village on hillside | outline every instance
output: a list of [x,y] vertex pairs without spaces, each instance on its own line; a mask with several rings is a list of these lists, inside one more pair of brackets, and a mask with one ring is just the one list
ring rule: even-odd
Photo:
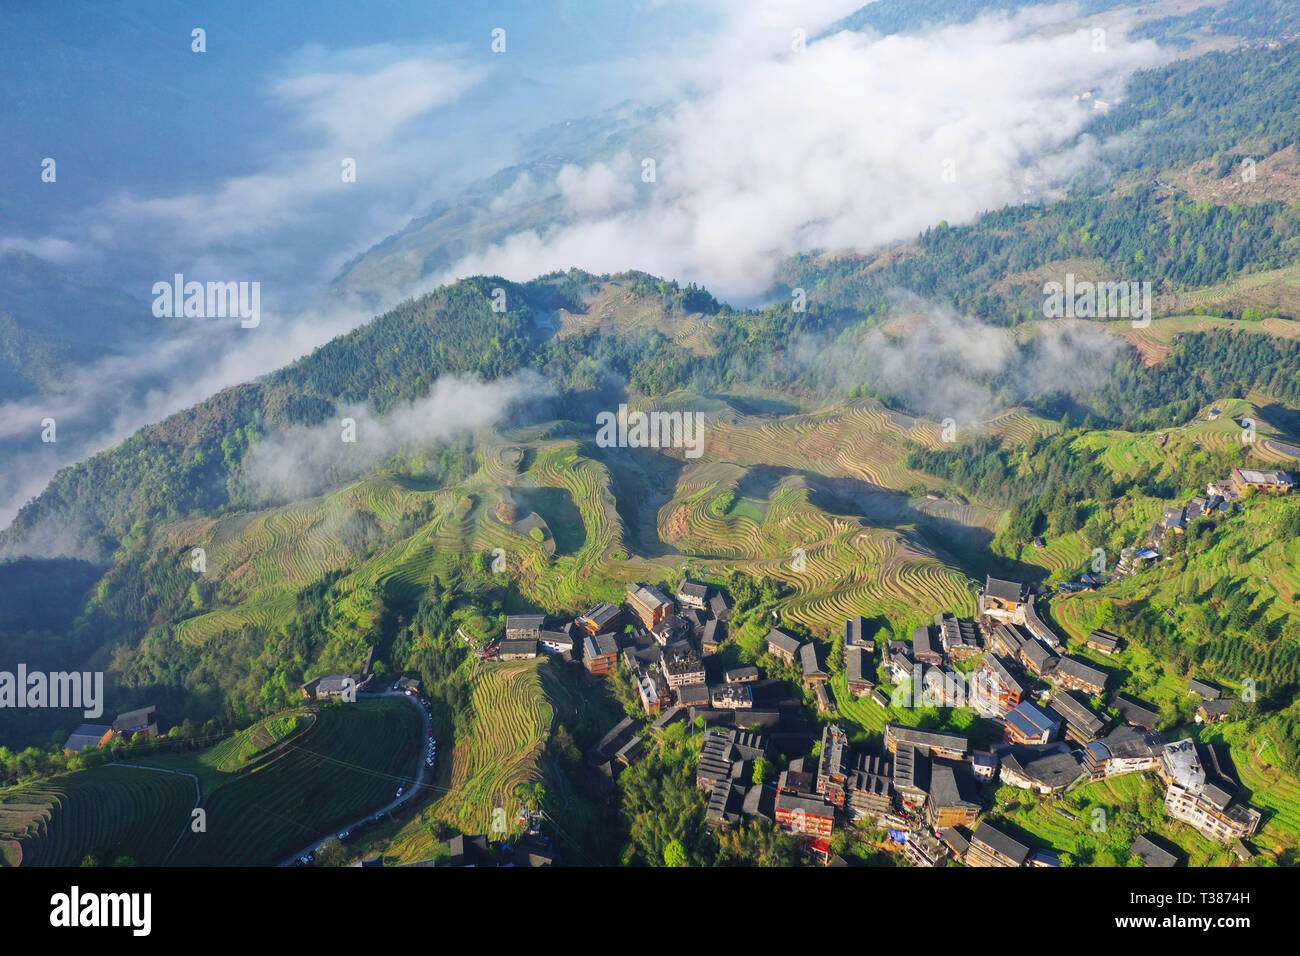
[[[587,752],[587,771],[611,800],[619,772],[637,761],[668,726],[681,721],[705,734],[696,766],[696,785],[707,794],[706,826],[719,829],[762,818],[801,840],[810,862],[845,866],[830,844],[838,828],[863,825],[885,831],[893,851],[915,866],[1060,866],[1059,853],[1037,846],[998,818],[997,788],[1011,787],[1051,799],[1088,783],[1127,774],[1150,774],[1164,789],[1165,814],[1249,860],[1262,814],[1238,796],[1239,784],[1226,748],[1159,733],[1160,709],[1125,689],[1121,670],[1101,663],[1124,651],[1124,637],[1103,629],[1092,630],[1075,653],[1039,612],[1037,599],[1051,590],[989,575],[979,590],[974,620],[938,613],[907,640],[877,638],[863,616],[846,619],[833,666],[823,645],[771,626],[758,663],[724,664],[732,602],[722,586],[683,579],[672,594],[648,582],[628,586],[622,604],[600,603],[567,622],[540,614],[506,614],[501,638],[482,645],[459,632],[481,662],[526,660],[549,654],[591,682],[625,678],[639,702],[641,717],[624,716]],[[1233,468],[1230,478],[1164,513],[1142,546],[1126,549],[1115,575],[1090,575],[1059,588],[1062,593],[1096,587],[1159,561],[1170,540],[1206,514],[1232,515],[1255,493],[1290,493],[1295,481],[1285,472]],[[915,708],[967,708],[980,719],[965,732],[887,721],[875,746],[854,745],[838,718],[831,677],[841,672],[848,695],[869,699],[895,719]],[[65,745],[71,752],[158,733],[155,707],[120,715],[112,724],[79,726]],[[1232,691],[1193,677],[1184,688],[1201,725],[1225,720],[1237,702]],[[372,681],[369,656],[359,673],[316,677],[300,687],[307,701],[352,699]],[[1148,867],[1180,863],[1180,850],[1152,832],[1135,837],[1129,852]],[[517,845],[531,865],[549,865],[559,858],[535,814]],[[492,841],[486,836],[460,835],[449,841],[450,865],[483,865]],[[390,688],[429,709],[417,678],[401,677]],[[424,764],[434,766],[437,741],[430,736]]]
[[[905,640],[876,641],[864,617],[845,620],[841,664],[848,693],[892,710],[911,707],[970,708],[982,719],[977,735],[889,722],[875,747],[854,746],[839,722],[823,647],[774,627],[765,635],[763,658],[785,673],[767,673],[757,664],[726,666],[722,663],[731,605],[722,588],[685,579],[672,594],[644,582],[628,587],[622,607],[602,602],[563,626],[538,615],[508,615],[503,640],[485,653],[506,661],[549,653],[584,669],[593,682],[624,673],[637,693],[645,719],[626,716],[587,753],[590,769],[605,780],[610,794],[619,769],[633,764],[668,726],[681,720],[705,732],[696,768],[696,784],[707,793],[706,824],[715,829],[761,818],[802,839],[810,862],[846,865],[830,848],[836,829],[862,824],[885,830],[896,851],[913,865],[1060,866],[1060,855],[1027,840],[997,818],[996,788],[1013,787],[1050,799],[1089,782],[1130,774],[1150,774],[1163,788],[1166,815],[1249,860],[1262,814],[1238,796],[1239,784],[1226,748],[1159,733],[1160,709],[1127,691],[1117,670],[1097,664],[1123,651],[1123,637],[1100,628],[1087,635],[1081,656],[1044,620],[1029,586],[989,575],[980,591],[974,621],[940,613]],[[1253,491],[1289,493],[1294,483],[1287,473],[1234,469],[1230,479],[1180,508],[1169,508],[1146,546],[1158,560],[1161,542],[1207,511],[1232,512]],[[1236,702],[1231,691],[1201,679],[1190,679],[1185,689],[1200,724],[1224,720]],[[1181,861],[1179,849],[1153,832],[1136,835],[1129,852],[1146,866],[1172,866]],[[815,702],[816,721],[809,720],[808,700]]]

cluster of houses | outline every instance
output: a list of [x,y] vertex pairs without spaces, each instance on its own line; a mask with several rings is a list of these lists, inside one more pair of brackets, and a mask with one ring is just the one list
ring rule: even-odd
[[[704,684],[700,663],[725,640],[725,624],[731,608],[724,594],[705,585],[684,580],[678,589],[675,602],[654,585],[636,584],[628,588],[623,607],[608,603],[598,604],[565,625],[549,625],[545,615],[507,615],[504,636],[493,650],[499,660],[531,659],[542,653],[555,654],[565,661],[578,662],[594,677],[603,677],[616,670],[621,652],[632,670],[648,714],[656,714],[663,706],[678,703],[674,690]],[[630,646],[620,638],[628,620],[634,624],[635,635]],[[742,694],[721,694],[719,700],[739,700]],[[700,703],[700,693],[690,692],[691,706]],[[737,703],[723,704],[735,709]]]
[[[1202,761],[1215,768],[1211,775],[1217,782],[1207,788],[1176,788],[1173,774],[1164,772],[1167,755],[1194,745],[1190,740],[1168,743],[1154,731],[1161,717],[1156,707],[1119,690],[1112,695],[1108,706],[1119,714],[1120,727],[1111,730],[1112,716],[1092,703],[1104,697],[1112,675],[1089,662],[1059,652],[1061,645],[1033,612],[1030,598],[1022,608],[1013,592],[1013,584],[990,579],[981,600],[981,627],[992,624],[987,653],[974,684],[990,688],[989,695],[973,695],[976,708],[1003,721],[1005,746],[999,754],[1002,782],[1046,794],[1060,792],[1078,783],[1120,773],[1155,770],[1167,785],[1166,806],[1171,817],[1189,823],[1209,838],[1226,841],[1248,838],[1259,827],[1259,812],[1233,802],[1227,759],[1211,748],[1195,744],[1205,755]],[[1211,723],[1225,718],[1234,704],[1224,690],[1204,680],[1192,679],[1188,691],[1199,698],[1197,720]],[[1120,637],[1104,630],[1092,631],[1085,646],[1103,656],[1112,656],[1123,646]],[[1035,694],[1026,693],[1037,682],[1051,685]],[[1015,623],[1023,615],[1025,626]]]
[[[1195,495],[1184,504],[1167,507],[1150,530],[1143,545],[1123,548],[1113,575],[1102,572],[1085,572],[1078,581],[1064,582],[1058,588],[1063,594],[1093,589],[1112,580],[1118,580],[1142,570],[1160,560],[1163,552],[1167,550],[1172,536],[1182,535],[1199,518],[1216,515],[1228,516],[1240,510],[1242,497],[1251,491],[1263,493],[1289,493],[1296,483],[1290,474],[1280,471],[1234,468],[1226,481],[1208,483],[1205,495]],[[1042,548],[1041,539],[1036,539],[1035,544]]]
[[[800,666],[802,674],[802,682],[814,695],[819,713],[828,714],[834,710],[834,702],[829,686],[830,675],[823,669],[817,645],[812,642],[803,642],[782,630],[773,628],[765,637],[765,645],[769,654],[787,664]],[[866,646],[861,640],[863,622],[857,618],[857,639],[853,641],[854,620],[846,624],[846,668],[852,665],[855,686],[872,686],[861,669]],[[869,644],[874,649],[874,641]]]
[[[885,829],[915,865],[932,866],[951,858],[978,866],[1057,866],[1054,852],[1032,848],[994,821],[982,818],[992,787],[1006,785],[1050,795],[1105,777],[1134,772],[1153,772],[1165,783],[1167,813],[1213,839],[1238,844],[1258,829],[1260,813],[1237,800],[1229,763],[1221,751],[1189,740],[1170,742],[1154,730],[1161,718],[1156,707],[1113,687],[1112,673],[1070,652],[1039,616],[1025,585],[989,576],[979,597],[979,614],[973,622],[942,613],[914,631],[910,642],[891,640],[878,649],[862,617],[846,620],[843,649],[847,691],[887,707],[892,703],[874,681],[879,668],[892,683],[943,707],[969,707],[1002,729],[999,743],[976,750],[964,734],[888,724],[879,753],[855,750],[837,723],[821,726],[818,755],[792,759],[776,779],[754,781],[756,761],[773,754],[810,753],[820,730],[806,717],[804,698],[788,680],[765,679],[754,665],[724,667],[720,661],[730,610],[726,595],[707,585],[684,580],[672,597],[649,583],[629,586],[622,606],[601,603],[564,625],[551,628],[543,615],[510,615],[495,654],[503,661],[556,653],[599,680],[624,663],[654,734],[680,719],[707,727],[697,767],[697,785],[708,793],[707,824],[717,828],[760,817],[805,838],[809,851],[831,862],[829,839],[836,827],[866,819]],[[774,627],[764,639],[771,656],[797,669],[823,715],[836,709],[818,646]],[[639,721],[627,716],[587,753],[588,765],[610,795],[618,768],[634,762],[648,745]],[[1198,720],[1224,719],[1233,702],[1222,689],[1193,679],[1188,692],[1199,696]],[[1086,648],[1103,658],[1123,648],[1121,637],[1099,628],[1087,636]],[[1165,865],[1170,853],[1145,836],[1133,852],[1151,865]]]
[[[881,664],[892,682],[921,689],[925,703],[970,707],[1002,728],[1001,742],[976,751],[965,734],[888,724],[879,753],[855,752],[836,723],[823,728],[818,756],[793,760],[775,782],[753,783],[752,764],[769,749],[766,737],[724,728],[710,731],[697,768],[697,785],[709,792],[708,825],[721,827],[745,818],[763,817],[807,839],[811,851],[826,857],[834,827],[864,819],[886,828],[913,864],[931,867],[952,858],[977,866],[1058,866],[1052,851],[1035,850],[987,819],[979,822],[990,788],[998,784],[1054,795],[1090,781],[1133,772],[1154,772],[1165,785],[1167,813],[1213,839],[1238,846],[1258,829],[1261,814],[1238,800],[1229,761],[1221,750],[1188,739],[1170,742],[1157,732],[1158,709],[1118,690],[1100,707],[1113,675],[1089,661],[1068,654],[1057,636],[1042,622],[1022,584],[989,577],[979,599],[980,615],[974,622],[937,614],[933,625],[915,629],[911,642],[889,641],[881,649]],[[845,622],[845,666],[850,692],[888,703],[867,677],[875,648],[860,618]],[[1225,691],[1204,680],[1193,679],[1188,692],[1199,697],[1198,720],[1223,720],[1233,703]],[[805,645],[776,630],[768,635],[769,652],[789,662],[802,661]],[[1150,865],[1167,865],[1175,857],[1146,835],[1132,851]],[[1102,629],[1087,635],[1086,647],[1108,657],[1122,649],[1122,638]],[[819,673],[815,656],[805,666],[805,680]],[[960,673],[953,664],[978,659],[978,666]]]
[[[725,594],[709,585],[683,580],[672,598],[653,585],[639,583],[628,587],[622,607],[607,603],[598,604],[561,629],[548,631],[542,615],[510,616],[496,654],[503,660],[534,657],[543,651],[560,655],[563,660],[579,662],[593,678],[601,678],[613,672],[622,660],[647,716],[662,717],[659,726],[680,719],[761,730],[779,728],[803,702],[786,681],[763,679],[757,667],[746,665],[724,668],[718,651],[726,640],[731,607]],[[832,709],[826,685],[830,675],[819,666],[814,644],[806,645],[778,630],[767,636],[770,650],[785,661],[803,660],[806,682],[817,689],[824,711]],[[605,758],[616,759],[620,754],[610,751]]]
[[65,751],[74,752],[102,747],[118,739],[130,741],[138,732],[148,737],[157,737],[159,733],[157,724],[156,707],[148,706],[119,714],[112,723],[107,725],[83,723],[74,730],[64,745]]
[[1280,471],[1233,468],[1228,479],[1222,482],[1213,482],[1206,486],[1206,494],[1194,496],[1183,506],[1168,507],[1149,533],[1146,550],[1159,552],[1171,535],[1183,534],[1194,521],[1207,515],[1220,514],[1226,515],[1240,509],[1240,500],[1249,492],[1287,494],[1294,488],[1294,481],[1290,474]]

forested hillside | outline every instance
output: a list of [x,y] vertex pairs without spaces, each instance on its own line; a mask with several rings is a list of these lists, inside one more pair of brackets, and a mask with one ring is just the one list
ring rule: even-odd
[[[358,665],[372,648],[383,671],[417,670],[456,713],[466,701],[460,631],[489,639],[503,610],[576,611],[641,575],[673,580],[687,566],[779,581],[791,624],[824,635],[849,613],[872,613],[901,635],[940,609],[970,613],[970,584],[991,569],[1040,581],[1080,570],[1091,549],[1126,546],[1158,507],[1258,452],[1223,442],[1167,450],[1161,432],[1186,426],[1212,402],[1244,399],[1276,438],[1294,440],[1300,397],[1300,338],[1282,310],[1229,305],[1211,325],[1191,315],[1174,332],[1085,319],[1093,347],[1059,356],[1042,311],[1042,283],[1071,271],[1233,299],[1238,283],[1300,261],[1296,207],[1283,201],[1217,202],[1194,198],[1166,184],[1174,172],[1208,161],[1220,177],[1238,177],[1240,162],[1294,145],[1300,55],[1292,45],[1204,56],[1137,76],[1123,105],[1096,120],[1088,135],[1161,147],[1112,147],[1104,177],[1082,177],[1063,198],[991,211],[966,227],[941,224],[878,256],[804,256],[788,262],[781,281],[807,291],[806,309],[780,294],[764,309],[733,309],[703,289],[636,272],[596,276],[574,269],[521,284],[475,276],[406,302],[269,376],[230,388],[59,474],[0,538],[0,647],[35,664],[72,658],[109,669],[118,703],[159,702],[177,713],[244,720],[288,705],[303,678]],[[257,452],[362,406],[380,422],[400,416],[451,375],[486,382],[538,382],[498,431],[449,440],[410,437],[356,471],[319,474],[310,492],[271,494],[251,479]],[[1000,363],[923,359],[903,384],[847,360],[908,342],[913,318],[942,311],[964,313],[1007,344]],[[596,446],[594,414],[619,406],[702,411],[710,425],[703,458]],[[1259,600],[1249,620],[1223,605],[1234,660],[1259,660],[1283,687],[1291,681],[1290,635]],[[961,442],[942,440],[944,411],[917,401],[952,377],[987,397],[987,406],[963,419]],[[1216,664],[1202,645],[1175,650],[1152,630],[1151,649],[1180,668]],[[1046,363],[1094,367],[1090,381],[1070,387],[1029,374]],[[42,716],[24,716],[14,734],[31,742],[58,730]],[[1151,622],[1152,595],[1134,591],[1120,613]],[[498,547],[514,561],[505,579],[490,570],[488,556]],[[196,577],[190,556],[204,548],[211,571]],[[790,571],[792,550],[807,550],[808,572]],[[1051,540],[1040,558],[1028,544],[1041,535]]]

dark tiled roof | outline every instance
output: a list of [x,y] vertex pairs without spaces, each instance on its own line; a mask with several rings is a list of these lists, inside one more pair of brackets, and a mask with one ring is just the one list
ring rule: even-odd
[[853,684],[872,683],[864,673],[864,650],[859,646],[849,646],[844,649],[845,670],[847,683]]
[[1176,865],[1177,861],[1175,854],[1154,842],[1145,835],[1139,835],[1134,841],[1131,848],[1132,854],[1139,857],[1147,867],[1172,867]]
[[584,642],[584,653],[588,658],[618,653],[618,642],[611,634],[600,634],[593,637],[587,637]]
[[1104,688],[1108,677],[1107,673],[1080,660],[1067,656],[1062,656],[1056,666],[1056,673],[1059,675],[1063,674],[1078,680]]
[[833,817],[833,809],[820,797],[808,796],[786,792],[779,792],[776,797],[776,810],[781,811],[802,812],[808,816]]
[[[143,727],[153,722],[157,707],[149,706],[124,713],[118,715],[112,726],[114,731],[119,733]],[[322,685],[332,678],[322,678]],[[337,679],[341,681],[349,679],[345,676]],[[342,689],[341,685],[338,689]]]
[[825,676],[818,663],[817,649],[815,644],[810,642],[801,646],[799,652],[803,669],[804,676]]
[[791,655],[798,653],[801,646],[801,642],[795,638],[778,629],[773,629],[768,632],[765,639],[767,644],[774,646]]
[[944,829],[941,839],[944,844],[948,846],[956,856],[964,856],[969,847],[970,841],[969,831],[957,826],[952,826]]
[[1029,848],[1008,834],[998,829],[985,820],[979,824],[972,836],[972,843],[982,844],[1011,859],[1017,864],[1023,864],[1029,853]]
[[1024,777],[1051,790],[1058,790],[1070,786],[1084,774],[1078,756],[1067,750],[1062,751],[1057,745],[1041,748],[1024,747],[1003,756],[1003,766],[1013,773]]
[[1088,745],[1089,749],[1101,748],[1099,752],[1115,759],[1124,759],[1145,758],[1158,755],[1165,745],[1165,738],[1157,732],[1135,730],[1128,727],[1120,727],[1101,740]]
[[950,808],[964,806],[978,806],[968,795],[971,788],[968,783],[969,772],[963,768],[955,768],[950,764],[940,761],[935,761],[931,768],[929,794],[932,803],[939,808]]
[[1046,713],[1030,701],[1026,700],[1020,702],[1015,708],[1006,715],[1006,721],[1026,736],[1035,737],[1046,731],[1050,734],[1055,732],[1059,728],[1060,720]]
[[892,769],[892,778],[895,788],[928,791],[930,762],[926,753],[913,747],[900,745],[894,757]]
[[1097,736],[1107,723],[1068,690],[1056,693],[1048,707],[1058,714],[1069,724],[1093,736]]
[[82,724],[71,734],[65,744],[65,749],[78,751],[88,747],[96,747],[101,739],[113,728],[109,725],[102,725]]
[[684,707],[709,705],[711,701],[707,684],[694,684],[677,687],[678,704]]
[[518,640],[502,640],[498,646],[498,652],[501,656],[519,654],[527,654],[535,656],[538,652],[538,643],[536,639],[520,639]]
[[1208,701],[1222,697],[1222,689],[1213,683],[1194,678],[1189,681],[1189,692],[1197,694]]
[[845,643],[846,647],[861,643],[864,639],[866,630],[865,618],[857,616],[846,620],[845,629]]
[[724,595],[719,592],[715,592],[709,599],[709,606],[712,613],[719,619],[724,619],[729,612],[730,608]]
[[1021,602],[1024,598],[1024,587],[1022,583],[1009,581],[987,576],[985,591],[986,596],[1009,602]]
[[506,618],[506,630],[540,630],[543,626],[545,622],[545,615],[508,615]]
[[1035,668],[1041,673],[1046,673],[1056,665],[1058,660],[1048,649],[1035,639],[1029,639],[1020,646],[1019,652],[1029,663],[1031,667]]
[[920,626],[914,629],[912,636],[913,653],[916,658],[941,656],[933,644],[933,636],[928,626]]
[[629,600],[647,607],[652,607],[668,605],[672,603],[656,586],[640,584],[628,587],[627,596]]
[[704,627],[702,637],[702,644],[707,645],[713,645],[720,644],[725,638],[725,630],[717,619],[715,618],[707,621]]
[[678,588],[677,594],[697,599],[702,603],[706,599],[708,591],[707,585],[694,582],[684,581]]
[[927,749],[935,747],[963,752],[968,748],[969,742],[968,737],[943,731],[926,730],[890,723],[886,729],[899,743],[900,751],[903,745],[911,745]]
[[1003,660],[996,655],[990,654],[985,658],[985,665],[988,670],[997,677],[998,681],[1010,692],[1024,693],[1024,686]]
[[1153,729],[1159,720],[1158,710],[1152,705],[1120,692],[1116,692],[1111,701],[1111,706],[1119,710],[1124,720],[1131,724],[1148,729]]
[[678,705],[673,705],[663,710],[651,725],[651,730],[656,730],[661,729],[678,720],[683,719],[686,715],[685,709]]
[[590,622],[600,629],[619,616],[619,610],[615,605],[608,603],[600,603],[582,615],[582,619]]
[[1235,701],[1230,698],[1216,698],[1210,699],[1202,700],[1198,708],[1211,716],[1217,716],[1230,713]]
[[1013,651],[1018,651],[1028,638],[1018,626],[1006,624],[1000,624],[994,629],[994,633],[1000,636],[1004,644]]
[[1088,639],[1088,643],[1095,643],[1101,646],[1113,649],[1117,647],[1120,641],[1118,636],[1108,631],[1101,629],[1096,629],[1090,632]]

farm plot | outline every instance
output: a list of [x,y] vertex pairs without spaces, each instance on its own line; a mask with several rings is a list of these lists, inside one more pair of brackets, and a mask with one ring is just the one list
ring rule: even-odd
[[244,773],[204,797],[203,806],[207,811],[208,833],[186,833],[171,862],[181,865],[271,865],[304,845],[391,802],[396,788],[413,777],[416,767],[420,729],[419,716],[406,700],[364,699],[354,704],[322,708],[312,729],[284,745],[274,759]]
[[445,781],[447,792],[398,835],[391,850],[404,862],[431,857],[434,843],[430,824],[438,823],[466,833],[489,833],[495,809],[502,808],[507,828],[514,828],[520,802],[515,790],[522,784],[533,784],[547,779],[542,761],[555,713],[539,673],[540,659],[487,665],[476,674],[472,690],[472,718],[465,739],[457,741],[451,756],[450,779]]
[[188,820],[195,801],[195,781],[184,775],[116,766],[103,766],[0,792],[0,842],[18,846],[20,852],[10,860],[29,866],[77,866],[88,853],[96,853],[106,865],[121,855],[129,857],[138,865],[160,865]]

